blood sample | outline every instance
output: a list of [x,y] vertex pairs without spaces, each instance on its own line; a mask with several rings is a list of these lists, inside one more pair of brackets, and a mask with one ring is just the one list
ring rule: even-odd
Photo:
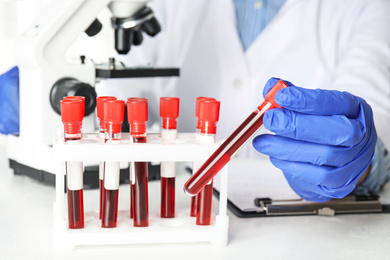
[[[197,97],[196,99],[195,114],[197,121],[196,127],[195,142],[198,143],[199,143],[199,139],[201,130],[201,120],[199,120],[199,116],[200,102],[204,100],[215,100],[215,98],[207,97]],[[195,217],[196,217],[197,209],[197,196],[192,196],[191,199],[191,207],[190,216]],[[196,161],[193,165],[193,174],[200,168],[203,163],[204,162]]]
[[104,175],[105,163],[104,161],[100,162],[99,163],[99,193],[100,197],[99,202],[99,219],[102,219],[103,214],[103,210],[104,192],[104,183],[103,179]]
[[211,225],[212,207],[213,185],[213,179],[196,195],[197,201],[196,223],[198,225]]
[[[82,162],[66,162],[65,166],[66,170],[67,186],[68,210],[68,225],[69,229],[77,229],[84,228],[84,219],[83,196],[83,166]],[[75,143],[80,141],[82,136],[81,130],[82,126],[82,121],[84,114],[84,103],[82,99],[79,99],[65,99],[60,102],[61,114],[61,118],[64,125],[64,138],[66,143],[69,144]]]
[[[136,227],[142,227],[149,226],[148,194],[148,169],[147,162],[131,162],[131,167],[132,169],[131,174],[134,176],[130,179],[132,183],[131,188],[131,192],[132,196],[131,200],[133,203],[133,225]],[[134,143],[146,143],[146,123],[148,119],[148,100],[144,98],[128,98],[127,103],[128,120],[130,127],[130,140]]]
[[[176,166],[176,162],[161,162],[161,205],[160,216],[163,218],[175,218],[175,188]],[[177,119],[179,115],[179,105],[180,101],[179,98],[171,97],[160,97],[160,115],[162,119],[162,127],[161,136],[163,141],[172,140],[177,139]]]
[[[200,103],[199,113],[200,129],[199,144],[210,144],[215,142],[216,138],[216,125],[219,119],[220,102],[213,100],[202,100]],[[205,186],[197,195],[196,206],[197,204],[196,221],[197,225],[211,225],[212,204],[213,184],[212,178]]]
[[[113,228],[117,226],[118,200],[120,173],[120,162],[105,162],[103,182],[103,199],[102,228]],[[124,101],[120,100],[112,100],[103,102],[103,116],[105,123],[104,125],[105,129],[105,141],[106,145],[114,145],[119,143],[121,138],[121,127],[124,117]]]
[[270,109],[281,107],[274,101],[275,94],[281,89],[288,86],[280,79],[271,90],[267,94],[262,104],[253,112],[249,116],[221,145],[200,168],[195,174],[191,176],[184,186],[184,190],[188,195],[193,196],[199,193],[200,190],[204,188],[221,169],[229,162],[231,158],[255,133],[259,129],[263,126],[263,114]]
[[[104,120],[103,115],[104,117],[103,108],[103,104],[105,101],[112,100],[117,100],[117,98],[112,96],[99,96],[101,97],[97,97],[96,101],[97,107],[97,115],[99,122],[99,139],[104,140],[105,140],[105,131]],[[103,207],[103,194],[104,196],[103,189],[103,180],[105,163],[103,162],[99,162],[99,188],[100,192],[99,209],[99,218],[102,219]]]

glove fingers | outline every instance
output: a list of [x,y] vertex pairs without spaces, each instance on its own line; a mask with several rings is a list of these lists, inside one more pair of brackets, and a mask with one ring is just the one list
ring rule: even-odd
[[[284,174],[284,175],[290,186],[300,197],[306,200],[316,202],[325,202],[331,199],[330,197],[319,195],[319,194],[315,192],[316,190],[321,191],[319,187],[308,183],[295,183],[290,174]],[[310,190],[307,189],[307,186],[310,186]],[[310,191],[313,190],[315,190],[314,191]]]
[[283,107],[297,112],[315,115],[344,115],[350,118],[355,118],[359,115],[360,107],[359,101],[356,97],[349,93],[345,92],[316,89],[306,89],[292,86],[292,87],[281,89],[275,96],[275,101]]
[[357,156],[359,151],[353,147],[347,147],[323,145],[312,143],[274,135],[263,134],[254,138],[252,142],[254,147],[257,151],[267,155],[273,157],[283,160],[298,162],[307,162],[316,165],[323,165],[341,167],[352,161]]
[[287,109],[273,109],[266,112],[264,116],[263,121],[265,128],[279,135],[299,140],[323,144],[332,145],[353,146],[360,142],[364,136],[365,130],[362,125],[361,121],[338,115],[330,116],[318,116],[298,113]]
[[289,175],[296,183],[308,183],[308,184],[321,187],[322,192],[318,194],[325,196],[331,196],[337,193],[336,197],[343,197],[349,194],[355,187],[356,183],[365,169],[359,169],[359,174],[350,174],[354,167],[354,162],[343,167],[319,166],[308,163],[286,161],[271,157],[271,161],[274,166],[282,170],[285,175]]

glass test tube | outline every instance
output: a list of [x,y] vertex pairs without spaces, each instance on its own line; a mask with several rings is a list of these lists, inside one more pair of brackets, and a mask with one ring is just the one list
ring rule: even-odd
[[[207,97],[197,97],[196,100],[195,112],[195,116],[197,121],[196,127],[195,140],[196,143],[199,143],[199,139],[201,130],[201,126],[202,122],[199,119],[199,114],[200,102],[204,100],[215,100],[215,98]],[[191,199],[191,207],[190,216],[195,217],[196,217],[197,211],[197,196],[192,196]],[[196,173],[197,170],[202,166],[203,162],[199,161],[195,161],[193,164],[192,174]]]
[[[67,186],[68,212],[68,225],[69,229],[77,229],[84,228],[84,218],[83,195],[83,166],[82,162],[65,162]],[[84,116],[84,100],[79,97],[74,97],[74,99],[68,98],[69,99],[64,99],[60,102],[62,123],[64,124],[64,138],[67,145],[71,145],[80,141],[82,136],[82,120]]]
[[[132,204],[131,207],[133,211],[133,225],[136,227],[142,227],[149,226],[148,192],[148,166],[147,162],[130,162],[131,186],[131,200]],[[130,127],[130,141],[134,143],[146,143],[147,140],[146,135],[146,123],[148,119],[148,100],[144,98],[128,98],[127,103],[128,120]]]
[[191,176],[184,186],[184,190],[188,195],[193,196],[199,193],[199,191],[209,183],[212,179],[231,159],[231,158],[255,133],[259,129],[263,126],[263,115],[267,110],[280,107],[274,100],[275,93],[281,89],[288,86],[280,79],[271,90],[267,94],[265,99],[261,105],[231,134],[200,168],[195,174]]
[[[202,100],[200,103],[199,115],[199,119],[201,122],[201,130],[199,138],[199,144],[210,144],[215,142],[216,138],[216,125],[219,119],[220,102],[213,100]],[[205,186],[197,195],[197,200],[196,225],[211,225],[212,207],[213,183],[212,178]]]
[[[160,216],[163,218],[175,218],[175,188],[176,166],[176,162],[161,162],[161,205]],[[162,126],[161,137],[163,141],[173,140],[177,138],[177,119],[179,115],[179,105],[180,101],[179,98],[173,97],[161,97],[160,100],[160,115],[162,119]]]
[[[99,122],[99,138],[101,141],[105,141],[105,125],[103,116],[104,116],[103,108],[103,104],[105,101],[112,100],[117,100],[117,98],[112,96],[99,96],[101,97],[97,97],[96,101],[97,109],[97,115]],[[99,189],[100,193],[99,206],[99,218],[102,219],[103,209],[103,194],[104,196],[103,189],[103,180],[105,164],[104,161],[100,161],[102,162],[99,162]]]
[[[102,222],[101,226],[104,228],[113,228],[117,226],[118,203],[118,199],[120,176],[120,162],[106,161],[105,164],[103,182],[103,205]],[[124,116],[124,101],[120,100],[112,100],[110,101],[105,101],[103,105],[104,116],[103,117],[105,121],[105,141],[106,145],[114,145],[120,143],[121,135],[121,127]]]

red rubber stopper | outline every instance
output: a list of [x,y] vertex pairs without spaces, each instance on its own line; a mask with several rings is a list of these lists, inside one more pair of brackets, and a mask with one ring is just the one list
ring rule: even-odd
[[129,121],[130,127],[130,134],[133,135],[142,135],[146,133],[146,123],[148,119],[148,100],[145,98],[129,98],[127,101],[128,123]]
[[275,98],[275,94],[281,89],[288,87],[288,85],[286,83],[281,80],[279,80],[269,91],[266,95],[265,98],[267,100],[275,107],[273,108],[281,108],[281,106],[276,103],[274,99]]
[[202,100],[204,101],[200,101],[199,110],[199,121],[201,121],[201,133],[210,134],[216,134],[216,124],[219,120],[220,102],[215,100]]
[[161,97],[160,100],[160,115],[162,118],[162,127],[165,129],[177,129],[177,119],[179,115],[179,109],[180,99],[176,97]]
[[200,102],[204,100],[216,100],[215,98],[207,97],[197,97],[196,100],[195,111],[195,115],[197,119],[197,124],[196,129],[200,129],[201,127],[200,121],[199,118],[199,110]]
[[113,96],[101,96],[96,98],[97,110],[97,116],[99,119],[100,129],[104,130],[105,128],[104,117],[103,119],[104,114],[103,109],[103,105],[105,101],[113,100],[117,100],[117,98]]
[[103,109],[103,104],[105,101],[112,100],[117,100],[117,98],[113,96],[101,96],[96,98],[97,110],[97,117],[102,121],[104,121],[103,114],[104,116]]
[[112,133],[120,133],[121,131],[121,126],[124,119],[124,101],[122,100],[108,100],[104,102],[103,103],[103,116],[105,124],[105,128],[107,132]]
[[83,111],[83,119],[85,115],[85,97],[83,96],[66,96],[62,99],[65,100],[81,100],[83,103],[84,110]]
[[64,130],[66,134],[77,134],[81,132],[81,123],[83,119],[84,115],[84,104],[82,100],[81,99],[75,100],[69,99],[65,99],[61,101],[60,102],[61,117],[63,124],[64,122]]

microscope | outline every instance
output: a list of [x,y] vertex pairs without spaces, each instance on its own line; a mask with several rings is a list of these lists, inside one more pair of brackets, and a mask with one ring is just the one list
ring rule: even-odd
[[113,57],[105,64],[85,63],[85,57],[81,56],[79,63],[68,63],[65,58],[65,54],[70,45],[84,32],[89,36],[94,36],[101,30],[102,24],[97,19],[97,15],[107,6],[112,14],[111,23],[115,40],[115,48],[118,54],[127,54],[133,45],[138,45],[142,43],[144,33],[150,36],[154,36],[161,30],[160,26],[151,9],[146,4],[151,0],[54,0],[38,18],[21,36],[16,43],[16,57],[20,73],[20,136],[8,136],[8,155],[10,166],[16,174],[27,175],[46,183],[54,184],[56,167],[52,149],[54,138],[58,130],[62,128],[60,116],[60,101],[63,97],[76,95],[85,97],[85,117],[83,121],[83,132],[94,132],[96,128],[95,123],[96,92],[94,87],[97,79],[139,77],[158,77],[179,76],[179,68],[128,68],[124,66],[117,66]]

